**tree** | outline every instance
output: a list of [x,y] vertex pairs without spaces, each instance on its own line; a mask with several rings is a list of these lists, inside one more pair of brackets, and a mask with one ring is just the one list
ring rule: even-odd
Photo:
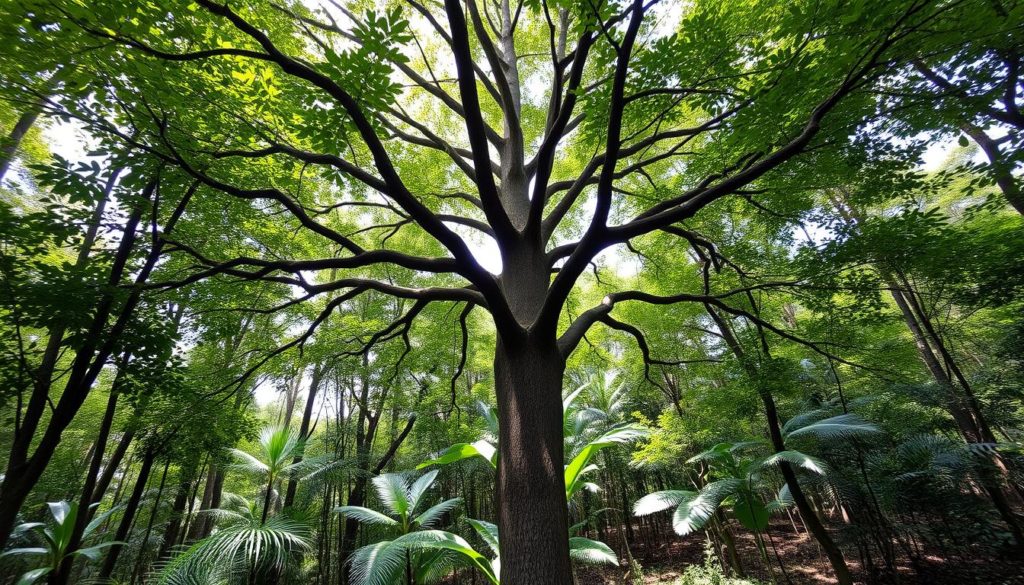
[[[843,3],[692,3],[669,36],[653,25],[653,2],[500,2],[496,7],[446,0],[442,9],[412,1],[408,7],[362,14],[340,2],[318,13],[293,4],[223,4],[216,0],[165,3],[128,2],[87,8],[74,1],[32,3],[33,14],[61,25],[41,32],[60,43],[60,30],[84,31],[108,44],[88,57],[90,73],[103,83],[97,95],[48,106],[193,177],[205,187],[270,214],[284,214],[289,225],[329,244],[335,253],[311,258],[292,248],[267,256],[258,245],[224,251],[176,242],[172,249],[197,265],[178,285],[213,276],[264,280],[296,286],[303,297],[331,296],[309,331],[350,300],[371,290],[412,302],[408,309],[371,339],[369,345],[403,335],[430,302],[462,305],[461,319],[477,308],[488,311],[497,332],[494,373],[500,424],[497,500],[505,583],[567,584],[570,572],[560,389],[567,359],[596,322],[634,335],[635,329],[611,315],[618,303],[722,302],[702,293],[655,297],[642,291],[621,290],[572,318],[566,306],[598,255],[611,247],[644,246],[657,231],[676,236],[675,245],[703,246],[680,222],[714,210],[716,201],[755,190],[759,180],[810,148],[844,138],[869,112],[859,94],[888,69],[895,49],[917,42],[933,19],[955,7],[918,1],[865,3],[852,11]],[[469,240],[479,236],[494,241],[502,269],[493,275],[475,258]],[[375,224],[351,231],[334,211],[347,206],[373,217]],[[307,167],[324,176],[326,188],[303,190]],[[12,502],[4,504],[0,534],[10,526]],[[396,233],[402,248],[387,246]],[[309,333],[286,346],[302,345]]]

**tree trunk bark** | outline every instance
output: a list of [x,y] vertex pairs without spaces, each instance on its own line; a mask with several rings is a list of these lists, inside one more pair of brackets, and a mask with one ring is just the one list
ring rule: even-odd
[[[309,437],[314,404],[322,377],[324,368],[323,364],[317,364],[314,368],[311,379],[299,431],[299,436],[301,440],[306,441]],[[289,507],[293,505],[297,489],[297,481],[293,476],[288,483],[285,497],[283,503],[284,507]],[[293,465],[302,461],[302,456],[298,455],[293,460]]]
[[170,519],[165,530],[160,549],[157,558],[159,560],[167,557],[176,543],[182,527],[183,517],[192,487],[193,479],[192,470],[187,470],[182,466],[179,484],[172,506]]
[[4,178],[17,154],[19,148],[22,141],[37,119],[40,112],[40,106],[34,103],[29,109],[22,113],[9,134],[0,147],[0,182]]
[[1014,166],[1000,151],[996,141],[990,138],[981,128],[969,123],[965,123],[961,127],[970,138],[978,144],[989,160],[992,177],[1006,199],[1017,212],[1024,216],[1024,196],[1017,180],[1013,173]]
[[[833,569],[837,582],[841,585],[853,585],[853,580],[848,567],[841,551],[835,543],[811,507],[801,488],[794,470],[787,462],[781,462],[779,466],[784,479],[789,488],[795,504],[804,520],[806,526],[825,553]],[[766,412],[772,445],[776,453],[786,450],[782,435],[776,407],[773,397],[767,390],[761,390],[761,396]]]
[[[88,472],[79,499],[79,511],[66,550],[70,552],[78,549],[85,529],[90,519],[89,510],[95,496],[94,492],[116,410],[121,376],[124,371],[122,361],[112,386],[104,414],[96,440],[96,444]],[[53,585],[65,585],[68,581],[76,557],[68,555],[63,560],[57,571],[51,577],[49,582]]]
[[494,366],[500,432],[496,495],[502,567],[502,584],[507,585],[566,585],[573,582],[568,546],[568,514],[565,493],[561,389],[565,365],[553,339],[526,338],[510,344],[500,338],[497,345]]
[[[153,464],[156,457],[155,452],[147,451],[143,457],[141,468],[131,495],[127,503],[119,525],[114,537],[115,541],[126,541],[127,537],[146,487]],[[120,553],[124,545],[116,545],[109,548],[97,580],[104,583],[109,580],[115,568]]]
[[204,485],[204,491],[200,506],[193,524],[187,535],[187,540],[191,542],[196,541],[202,538],[208,518],[208,514],[203,514],[212,507],[211,506],[216,479],[216,469],[213,463],[211,462]]

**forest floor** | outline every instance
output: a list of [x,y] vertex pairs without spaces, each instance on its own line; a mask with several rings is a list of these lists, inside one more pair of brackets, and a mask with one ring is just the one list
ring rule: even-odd
[[[1024,585],[1024,557],[995,558],[985,554],[962,554],[951,560],[937,553],[923,555],[923,563],[916,571],[904,557],[895,576],[874,579],[873,583],[903,585]],[[772,524],[770,532],[779,556],[784,561],[785,576],[781,570],[772,551],[773,543],[765,539],[777,585],[821,585],[835,583],[827,559],[812,539],[803,532],[796,534],[789,523]],[[706,541],[698,535],[682,538],[666,535],[644,538],[639,535],[631,550],[634,559],[642,566],[645,584],[675,584],[688,566],[703,564],[705,557]],[[770,577],[760,558],[753,535],[748,532],[735,534],[737,548],[748,577],[770,583]],[[627,568],[618,568],[594,568],[577,571],[580,585],[630,584]],[[860,562],[856,557],[846,559],[858,583],[867,582]],[[615,546],[622,560],[626,559],[622,545],[623,540],[613,528],[607,533],[607,542],[620,544]]]

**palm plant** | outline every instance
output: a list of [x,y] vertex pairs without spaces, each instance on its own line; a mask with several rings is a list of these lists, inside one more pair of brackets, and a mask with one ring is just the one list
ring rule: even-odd
[[218,529],[210,536],[196,543],[167,563],[159,573],[157,581],[160,585],[193,585],[212,583],[228,585],[238,583],[259,583],[281,574],[295,554],[312,551],[310,530],[307,523],[286,513],[266,519],[258,517],[256,504],[232,494],[225,494],[226,508],[209,511],[218,518]]
[[[655,492],[640,499],[634,504],[634,515],[642,516],[674,508],[673,527],[677,534],[684,536],[703,528],[721,506],[731,506],[732,515],[743,525],[757,534],[767,527],[770,512],[786,507],[791,503],[787,486],[783,486],[776,498],[767,504],[763,503],[759,494],[765,489],[764,471],[784,462],[818,475],[825,475],[828,469],[823,462],[800,451],[789,449],[764,456],[740,459],[741,452],[762,449],[766,444],[763,440],[738,443],[720,443],[688,460],[687,464],[706,464],[710,469],[710,476],[719,478],[708,483],[698,491],[670,490]],[[846,414],[818,420],[822,414],[817,412],[792,418],[782,429],[786,444],[805,439],[831,440],[861,436],[878,432],[878,428],[853,414]]]
[[[44,565],[26,572],[16,581],[16,585],[28,585],[57,570],[68,556],[82,556],[92,561],[99,560],[102,550],[108,547],[125,543],[117,541],[109,541],[74,550],[68,550],[79,509],[76,502],[59,501],[47,503],[53,521],[49,523],[33,522],[21,524],[14,529],[15,536],[30,533],[40,536],[43,540],[43,546],[16,548],[3,552],[0,557],[14,556],[37,557],[44,561]],[[83,543],[117,508],[96,516],[86,527],[82,535]]]
[[266,522],[275,495],[274,484],[279,478],[291,475],[308,466],[309,462],[293,463],[294,458],[302,453],[304,445],[296,432],[282,427],[267,427],[261,431],[258,443],[259,452],[256,456],[239,449],[231,449],[231,452],[238,461],[235,468],[265,477],[266,490],[261,518],[261,522]]
[[[478,569],[492,585],[500,585],[500,540],[497,526],[490,522],[474,519],[467,519],[468,523],[490,550],[491,559],[477,551],[463,538],[453,533],[436,530],[427,530],[407,533],[393,540],[363,547],[355,552],[352,559],[353,579],[356,585],[388,585],[400,580],[403,564],[414,554],[420,554],[428,562],[421,562],[408,581],[415,583],[434,582],[442,577],[454,566],[461,564],[472,566]],[[570,557],[575,564],[619,564],[616,555],[605,543],[572,535],[569,539]]]
[[433,485],[439,472],[435,469],[412,481],[405,474],[383,474],[373,478],[372,484],[387,513],[360,506],[338,506],[334,511],[366,525],[381,527],[398,536],[391,540],[386,540],[357,549],[351,557],[351,573],[355,583],[373,585],[394,583],[400,579],[403,567],[408,582],[429,583],[442,577],[458,559],[468,560],[496,584],[496,578],[491,572],[489,563],[459,536],[452,533],[434,529],[444,516],[462,502],[460,498],[449,499],[420,511],[426,504],[426,493]]

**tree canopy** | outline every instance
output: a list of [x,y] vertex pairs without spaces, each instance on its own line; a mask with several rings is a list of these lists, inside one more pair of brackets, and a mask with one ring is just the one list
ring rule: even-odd
[[[819,571],[839,583],[886,582],[909,570],[927,583],[931,557],[952,563],[968,554],[994,559],[1024,545],[1020,371],[1024,199],[1021,195],[1021,4],[1007,1],[853,0],[461,0],[388,2],[288,0],[10,0],[2,5],[0,150],[0,370],[5,466],[0,492],[0,574],[59,585],[86,578],[135,582],[428,583],[447,579],[539,585],[601,580],[618,564],[638,584],[655,545],[703,531],[709,559],[688,569],[683,581],[724,572],[738,579],[794,579],[775,540],[813,543]],[[973,524],[969,538],[944,524],[960,516]],[[1012,562],[990,579],[1020,571]]]

